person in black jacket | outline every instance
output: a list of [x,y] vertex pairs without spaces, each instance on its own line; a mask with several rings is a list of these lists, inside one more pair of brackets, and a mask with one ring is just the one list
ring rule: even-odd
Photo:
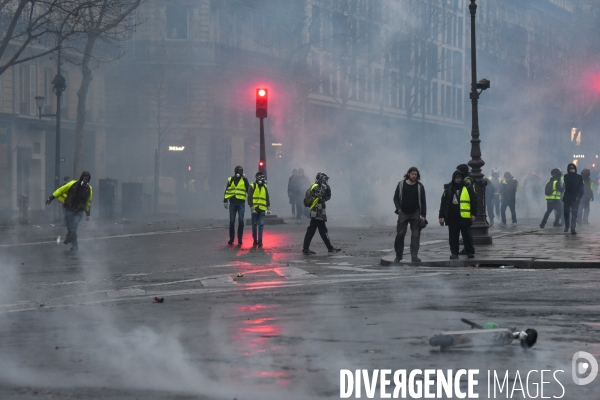
[[475,219],[477,207],[477,199],[471,185],[466,184],[463,180],[463,173],[458,170],[453,173],[452,180],[449,184],[444,185],[444,192],[442,196],[439,213],[439,221],[441,226],[447,225],[449,229],[449,242],[451,253],[450,259],[454,260],[459,258],[459,235],[462,234],[464,245],[468,258],[474,258],[475,248],[474,250],[471,228],[472,223]]
[[411,233],[411,240],[410,249],[412,262],[420,262],[418,255],[420,241],[421,221],[426,221],[426,210],[427,212],[425,190],[423,186],[420,182],[420,173],[416,167],[410,167],[403,180],[397,185],[393,200],[396,208],[395,212],[398,216],[397,227],[397,233],[394,244],[396,255],[394,263],[399,263],[402,259],[404,247],[404,241],[408,226],[410,223]]
[[315,182],[310,186],[311,196],[313,201],[309,208],[310,210],[310,223],[305,235],[303,243],[303,247],[302,254],[307,255],[316,254],[309,247],[313,237],[317,230],[318,230],[321,237],[328,250],[329,254],[337,253],[342,250],[339,248],[335,248],[331,243],[326,225],[327,218],[326,211],[326,202],[331,199],[331,189],[328,183],[329,177],[324,172],[317,173]]
[[506,210],[507,206],[511,212],[512,223],[514,227],[517,223],[516,212],[515,208],[516,206],[516,195],[518,188],[518,181],[512,176],[510,172],[504,172],[504,179],[501,186],[501,212],[502,226],[506,226],[507,221],[506,218]]
[[567,174],[564,175],[564,197],[563,195],[565,225],[564,232],[568,232],[569,224],[571,229],[571,234],[576,234],[576,227],[578,210],[580,201],[584,193],[583,179],[581,175],[577,174],[577,168],[575,164],[569,163],[567,169]]

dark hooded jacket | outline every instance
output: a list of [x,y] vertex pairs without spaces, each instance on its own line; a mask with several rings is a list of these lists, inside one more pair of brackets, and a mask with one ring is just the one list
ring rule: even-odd
[[83,176],[89,176],[91,181],[91,174],[87,171],[83,171],[78,181],[72,180],[56,190],[50,198],[56,198],[63,203],[63,207],[68,210],[77,211],[85,211],[87,216],[89,216],[93,194],[91,185],[83,181]]
[[444,191],[441,200],[439,214],[439,218],[442,218],[446,221],[460,219],[460,208],[459,204],[453,204],[452,200],[454,193],[458,193],[458,199],[460,199],[460,193],[463,187],[467,188],[470,197],[471,215],[475,215],[477,208],[477,200],[476,195],[471,186],[465,183],[465,181],[459,184],[455,184],[454,180],[457,175],[462,175],[464,180],[464,174],[461,171],[457,170],[453,173],[451,182],[444,185]]
[[[577,169],[576,165],[571,163],[567,167],[567,174],[564,175],[564,191],[563,202],[568,203],[574,202],[580,200],[584,193],[583,179],[581,175],[577,174]],[[568,168],[575,167],[575,172],[570,172]]]

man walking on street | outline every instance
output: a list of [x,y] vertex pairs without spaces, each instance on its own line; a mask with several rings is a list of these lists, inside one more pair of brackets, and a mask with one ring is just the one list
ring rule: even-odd
[[253,246],[263,247],[262,237],[265,215],[270,205],[269,195],[265,177],[260,171],[255,174],[256,182],[251,185],[248,198],[248,203],[251,209],[252,215],[252,228]]
[[571,229],[571,234],[576,234],[576,227],[578,210],[580,201],[584,193],[583,177],[577,173],[577,168],[575,164],[572,163],[567,166],[567,174],[564,175],[564,194],[563,198],[564,206],[564,213],[565,225],[564,232],[568,232],[570,226]]
[[584,192],[580,202],[580,206],[581,210],[578,214],[577,224],[589,225],[589,221],[588,221],[590,209],[590,202],[594,200],[594,194],[595,182],[590,178],[591,172],[589,169],[584,169],[581,174],[582,178],[583,178]]
[[404,241],[408,226],[410,223],[411,235],[411,240],[410,249],[412,262],[418,262],[422,261],[418,257],[420,242],[421,221],[426,221],[426,198],[424,186],[420,182],[420,173],[416,167],[411,167],[405,175],[403,180],[397,185],[393,199],[398,217],[397,226],[397,233],[394,244],[396,255],[394,263],[399,263],[402,259],[404,248]]
[[288,181],[288,192],[289,204],[291,204],[292,214],[292,215],[295,219],[296,216],[296,195],[295,190],[296,192],[297,170],[295,169],[294,168],[293,172]]
[[540,228],[544,228],[551,213],[554,211],[555,213],[554,227],[560,226],[560,214],[562,213],[561,200],[561,195],[564,190],[561,177],[562,178],[560,169],[554,168],[551,172],[551,178],[546,184],[545,193],[547,204],[547,210],[540,225]]
[[238,229],[237,233],[238,241],[238,245],[242,245],[243,232],[244,226],[245,203],[249,188],[249,184],[243,173],[243,168],[240,166],[236,166],[234,170],[234,175],[228,178],[224,196],[224,205],[225,209],[229,209],[230,218],[229,229],[229,235],[230,239],[228,244],[233,246],[235,233],[235,225],[236,213],[238,216]]
[[77,233],[78,225],[82,218],[84,210],[86,214],[86,221],[89,221],[91,204],[93,195],[92,188],[89,184],[92,175],[87,171],[83,171],[78,181],[73,180],[58,188],[46,201],[47,206],[56,198],[62,203],[65,210],[65,219],[68,232],[63,243],[66,244],[72,243],[71,251],[76,252],[78,249]]
[[508,207],[511,212],[512,222],[513,226],[517,226],[516,209],[515,211],[516,201],[516,195],[518,188],[518,181],[512,176],[510,172],[504,172],[504,180],[501,187],[501,213],[502,225],[506,227],[506,208]]
[[[494,189],[493,197],[490,199],[492,207],[495,209],[490,212],[496,216],[500,216],[500,199],[501,185],[502,181],[499,177],[499,171],[496,167],[492,171],[492,176],[487,178],[491,182]],[[486,199],[487,201],[487,196]]]
[[328,184],[328,177],[325,173],[319,172],[316,176],[315,182],[310,188],[310,195],[305,200],[305,204],[310,201],[309,207],[310,211],[310,223],[304,238],[302,253],[306,255],[316,254],[309,249],[310,244],[315,233],[318,229],[320,235],[330,254],[340,252],[341,248],[334,248],[330,241],[326,224],[327,219],[326,210],[326,201],[329,201],[331,197],[331,190]]
[[461,171],[457,170],[453,174],[451,183],[445,185],[439,212],[439,222],[441,226],[447,225],[449,230],[449,242],[451,253],[450,259],[454,260],[459,258],[459,237],[461,233],[468,258],[474,258],[474,252],[473,239],[471,231],[472,222],[474,221],[477,208],[477,202],[475,194],[471,186],[466,185],[463,180],[463,176]]

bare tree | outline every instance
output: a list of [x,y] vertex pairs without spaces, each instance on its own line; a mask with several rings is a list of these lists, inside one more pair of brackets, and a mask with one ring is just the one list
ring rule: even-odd
[[[84,35],[70,42],[74,49],[72,53],[79,56],[71,56],[69,60],[81,68],[82,80],[77,93],[78,97],[75,134],[74,174],[77,175],[82,170],[83,162],[83,143],[86,118],[87,96],[93,76],[90,64],[93,60],[105,60],[110,59],[105,52],[98,51],[97,45],[99,41],[113,45],[128,38],[137,25],[136,21],[128,17],[134,12],[143,0],[93,0],[83,9],[80,24]],[[119,58],[120,53],[114,58]]]
[[9,67],[44,56],[56,51],[60,47],[62,42],[72,36],[81,32],[79,23],[82,15],[82,10],[94,1],[70,0],[0,0],[0,34],[2,38],[0,42],[0,69],[0,75],[6,71]]

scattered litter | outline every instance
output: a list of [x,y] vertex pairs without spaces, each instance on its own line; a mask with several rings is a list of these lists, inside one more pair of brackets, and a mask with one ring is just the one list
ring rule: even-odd
[[512,265],[503,265],[498,268],[503,269],[510,269],[515,267]]
[[189,300],[189,298],[184,298],[184,300]]
[[56,240],[56,243],[59,244],[60,244],[61,236],[59,235]]
[[238,277],[243,277],[243,274],[242,273],[238,273],[237,276]]
[[44,304],[40,304],[39,307],[44,307]]
[[430,338],[429,342],[431,346],[440,346],[441,350],[451,347],[463,348],[467,347],[488,346],[502,346],[511,344],[514,339],[519,339],[522,348],[526,350],[534,346],[537,340],[537,331],[534,329],[527,329],[521,332],[515,328],[510,329],[506,328],[500,328],[495,322],[488,322],[482,326],[463,318],[461,322],[470,325],[472,329],[463,331],[452,331],[442,332]]
[[160,297],[154,297],[154,302],[157,303],[162,303],[164,302],[164,298]]

